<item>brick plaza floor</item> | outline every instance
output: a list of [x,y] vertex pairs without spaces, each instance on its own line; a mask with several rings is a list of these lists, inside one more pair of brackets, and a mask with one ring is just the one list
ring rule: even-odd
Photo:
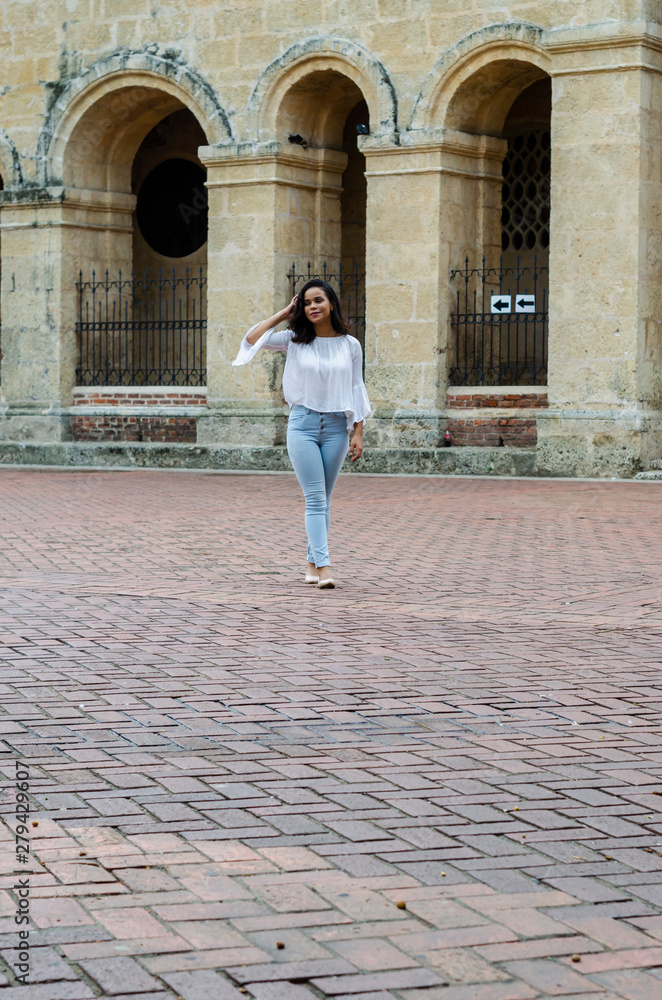
[[[653,1000],[662,996],[662,488],[657,484],[341,476],[334,501],[333,553],[338,589],[324,593],[303,584],[303,506],[294,477],[163,472],[77,472],[0,469],[0,812],[0,1000],[83,1000],[94,997],[202,1000],[523,1000],[546,998]],[[16,870],[30,882],[31,986],[14,985]],[[30,864],[16,865],[15,760],[28,763],[33,799]]]

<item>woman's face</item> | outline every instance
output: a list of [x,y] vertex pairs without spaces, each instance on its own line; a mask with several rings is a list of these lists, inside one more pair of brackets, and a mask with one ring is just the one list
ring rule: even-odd
[[315,326],[322,324],[330,318],[331,310],[331,305],[327,296],[321,288],[312,287],[306,291],[304,298],[304,311],[307,319]]

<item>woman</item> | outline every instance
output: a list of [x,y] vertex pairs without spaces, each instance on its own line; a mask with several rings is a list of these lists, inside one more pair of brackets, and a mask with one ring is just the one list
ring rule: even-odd
[[[283,380],[283,394],[291,408],[287,432],[288,454],[305,498],[305,521],[308,540],[306,583],[314,583],[322,589],[335,587],[331,569],[327,538],[330,520],[330,500],[339,473],[349,447],[351,460],[356,461],[363,452],[363,424],[371,411],[362,376],[362,353],[360,343],[350,335],[337,294],[327,282],[318,279],[308,281],[287,307],[251,329],[244,338],[234,365],[246,364],[261,349],[287,352]],[[288,330],[274,330],[282,321],[289,324]]]

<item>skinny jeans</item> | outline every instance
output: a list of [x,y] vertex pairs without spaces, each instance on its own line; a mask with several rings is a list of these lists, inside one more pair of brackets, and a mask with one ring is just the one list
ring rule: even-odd
[[298,404],[291,407],[287,430],[287,446],[290,460],[304,495],[305,503],[305,524],[308,540],[307,560],[319,567],[330,565],[328,545],[328,535],[330,523],[330,503],[334,487],[349,447],[349,437],[346,414],[342,412],[321,413]]

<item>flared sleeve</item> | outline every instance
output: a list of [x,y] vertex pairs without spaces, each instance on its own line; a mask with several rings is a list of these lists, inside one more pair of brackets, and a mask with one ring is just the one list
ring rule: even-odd
[[366,422],[372,411],[365,386],[362,381],[360,386],[353,387],[353,423]]
[[355,338],[352,347],[352,395],[353,413],[352,417],[353,423],[366,422],[372,411],[363,378],[362,369],[362,352],[361,345]]
[[232,363],[233,367],[248,364],[260,349],[275,351],[286,351],[293,334],[290,329],[277,331],[273,328],[266,331],[255,344],[249,344],[247,338],[255,328],[256,324],[247,332],[242,341],[236,358]]

